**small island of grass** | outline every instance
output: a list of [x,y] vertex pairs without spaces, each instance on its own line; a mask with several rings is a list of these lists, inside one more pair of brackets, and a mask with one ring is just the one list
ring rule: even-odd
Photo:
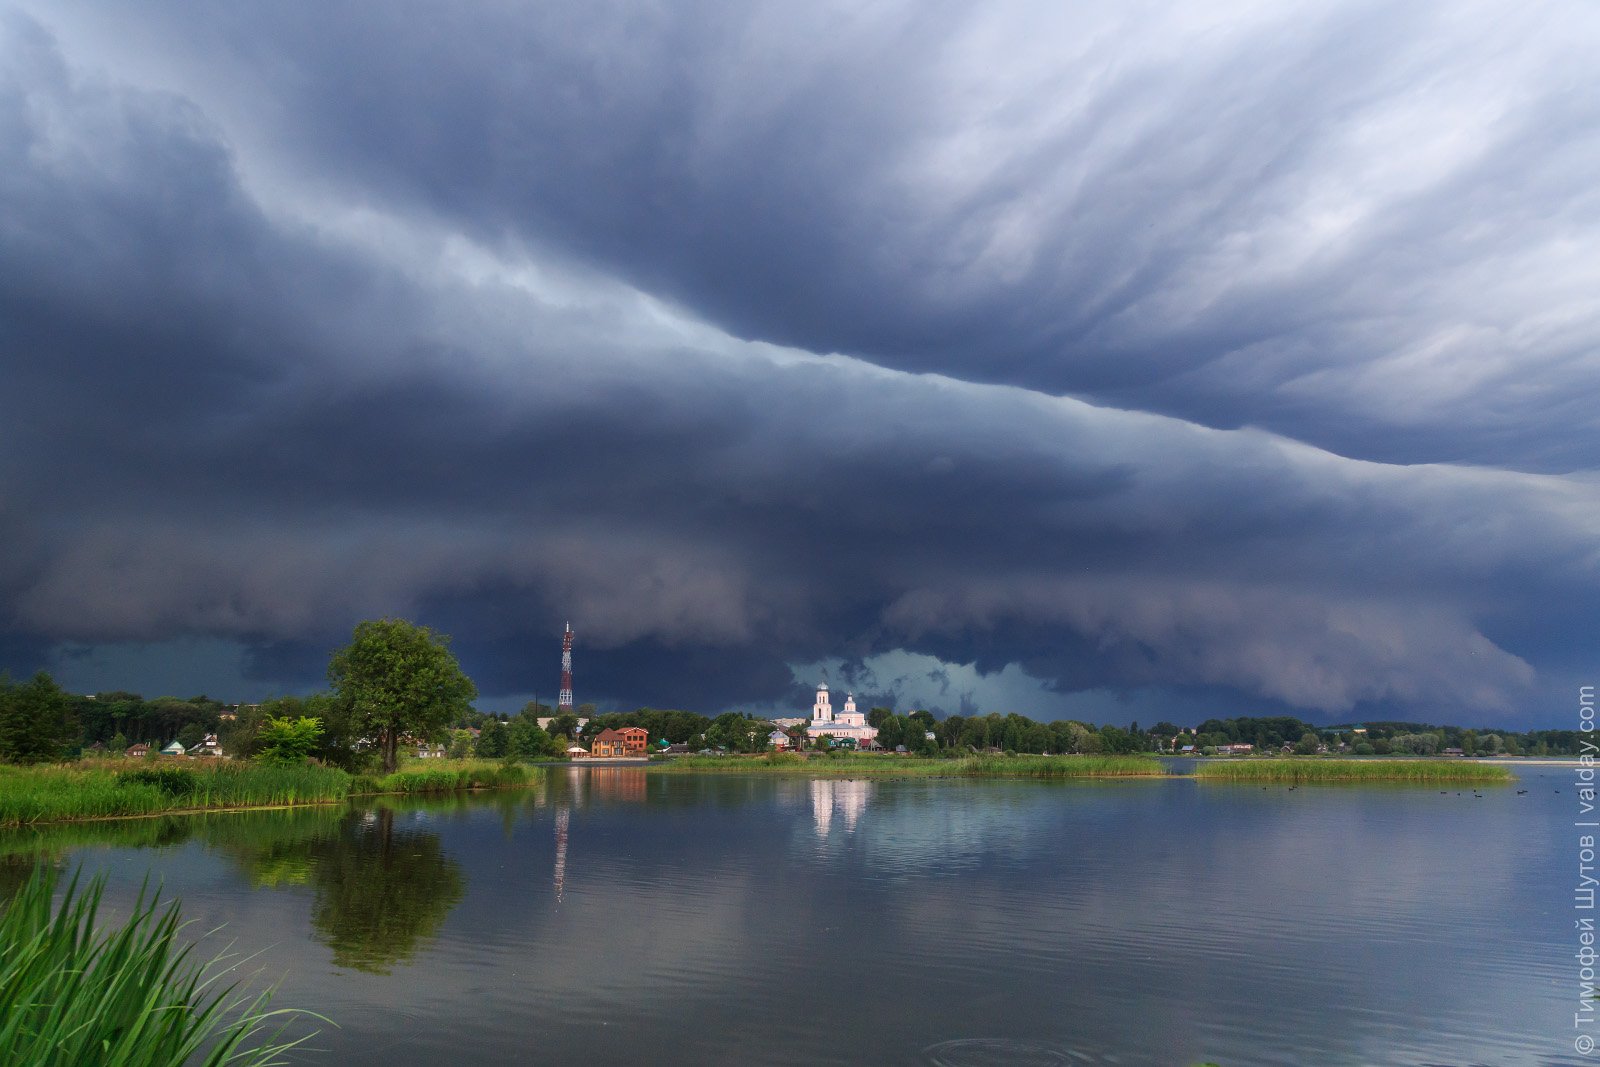
[[1200,762],[1192,773],[1196,779],[1211,781],[1267,783],[1386,782],[1437,784],[1505,784],[1515,779],[1506,767],[1465,760],[1327,758],[1280,758]]

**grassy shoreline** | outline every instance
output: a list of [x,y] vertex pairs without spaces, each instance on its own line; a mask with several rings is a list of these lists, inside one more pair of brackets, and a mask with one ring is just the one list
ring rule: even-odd
[[684,756],[647,764],[650,773],[718,773],[830,777],[1104,778],[1165,777],[1168,772],[1158,759],[1145,756],[974,756],[952,759],[924,759],[890,755],[804,756],[782,753],[756,757]]
[[1432,784],[1507,784],[1516,778],[1506,767],[1459,760],[1339,758],[1274,758],[1270,759],[1248,759],[1198,763],[1193,770],[1193,777],[1202,781],[1273,783],[1359,782],[1363,781]]
[[541,778],[544,770],[488,761],[429,761],[427,765],[406,766],[390,775],[352,775],[339,769],[313,766],[278,767],[247,763],[182,763],[175,761],[107,761],[78,764],[23,767],[0,766],[0,828],[102,820],[336,804],[354,797],[438,793],[522,787]]
[[[316,766],[276,767],[250,763],[104,760],[77,764],[22,767],[0,765],[0,829],[87,821],[338,804],[359,797],[431,794],[521,788],[543,779],[546,768],[490,761],[416,761],[389,775],[351,775],[341,770]],[[787,753],[755,757],[687,756],[643,765],[650,774],[700,773],[813,777],[1071,779],[1158,778],[1180,776],[1153,756],[973,756],[944,759],[868,754],[805,757]],[[1373,782],[1432,784],[1502,784],[1516,780],[1507,767],[1476,761],[1409,759],[1274,758],[1198,762],[1190,773],[1199,781],[1272,783]]]

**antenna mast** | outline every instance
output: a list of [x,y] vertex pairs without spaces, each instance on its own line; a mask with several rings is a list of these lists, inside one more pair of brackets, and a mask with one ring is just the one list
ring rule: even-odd
[[559,714],[567,714],[573,712],[572,663],[572,649],[574,634],[569,621],[565,627],[562,644],[561,683],[557,712]]

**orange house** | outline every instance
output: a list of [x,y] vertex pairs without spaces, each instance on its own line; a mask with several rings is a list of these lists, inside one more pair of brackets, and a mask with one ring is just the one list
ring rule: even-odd
[[648,741],[648,731],[638,727],[623,727],[619,729],[607,728],[594,738],[591,744],[590,755],[597,758],[639,755],[644,754]]

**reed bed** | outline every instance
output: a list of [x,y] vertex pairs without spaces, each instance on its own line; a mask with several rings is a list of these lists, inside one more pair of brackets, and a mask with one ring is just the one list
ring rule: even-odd
[[154,761],[118,770],[103,766],[0,767],[0,828],[60,821],[145,815],[190,810],[317,803],[343,799],[349,792],[351,777],[341,770],[309,765],[290,767],[230,762],[213,764]]
[[1514,780],[1514,776],[1506,767],[1464,760],[1338,758],[1334,759],[1295,759],[1274,758],[1200,762],[1192,772],[1197,779],[1215,781],[1269,783],[1357,782],[1363,781],[1432,784],[1503,784]]
[[430,760],[424,765],[407,766],[391,774],[378,776],[366,775],[356,777],[351,790],[352,795],[450,793],[470,790],[512,788],[526,785],[542,775],[542,769],[491,761],[448,761]]
[[97,931],[96,922],[105,882],[99,878],[80,889],[76,875],[67,885],[58,908],[52,904],[57,879],[49,868],[38,867],[0,914],[0,1062],[48,1067],[94,1064],[104,1067],[174,1067],[180,1065],[267,1067],[313,1034],[287,1039],[288,1030],[314,1014],[268,1008],[272,990],[253,996],[221,981],[232,968],[224,955],[196,963],[191,946],[178,943],[182,926],[176,904],[161,906],[157,894],[139,896],[130,918],[120,927]]
[[716,756],[682,756],[648,764],[650,771],[861,777],[1003,777],[1007,778],[1158,777],[1167,773],[1160,762],[1151,757],[1079,755],[1067,756],[1020,755],[1016,756],[986,755],[944,759],[865,754],[805,757],[794,753],[775,753],[758,757]]

